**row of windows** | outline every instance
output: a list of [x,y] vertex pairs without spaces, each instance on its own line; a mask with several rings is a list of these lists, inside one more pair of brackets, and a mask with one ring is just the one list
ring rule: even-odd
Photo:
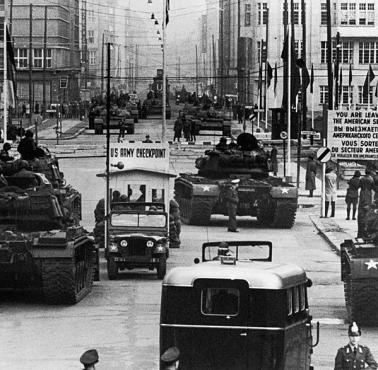
[[[337,12],[340,25],[353,25],[370,26],[374,25],[375,13],[375,3],[359,3],[357,12],[357,4],[355,3],[341,3],[340,6],[339,12]],[[263,2],[257,4],[257,25],[264,25],[268,23],[268,10],[267,3]],[[294,2],[293,5],[292,18],[292,22],[297,25],[302,23],[301,16],[300,2]],[[247,27],[251,26],[251,3],[245,3],[245,16],[244,25]],[[327,25],[327,8],[326,3],[321,3],[321,25]],[[284,24],[287,24],[287,13],[284,8],[282,20]],[[336,10],[337,10],[335,2],[333,15],[335,15]]]
[[[29,49],[25,48],[16,48],[15,51],[15,56],[16,68],[25,68],[29,67]],[[44,50],[45,49],[39,48],[37,49],[33,49],[33,67],[39,68],[43,68]],[[46,68],[52,68],[52,49],[46,49]]]
[[[342,89],[340,98],[341,104],[354,104],[353,86],[349,87],[350,86],[342,86]],[[373,104],[373,97],[374,87],[370,87],[369,96],[363,96],[363,86],[358,86],[358,104]],[[328,104],[328,86],[320,86],[320,104]]]

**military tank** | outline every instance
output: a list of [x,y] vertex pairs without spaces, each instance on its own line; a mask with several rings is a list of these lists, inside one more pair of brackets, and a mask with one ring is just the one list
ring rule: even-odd
[[269,176],[268,155],[259,147],[257,139],[253,135],[246,133],[242,133],[237,138],[236,144],[224,150],[207,150],[204,155],[196,160],[197,174],[182,173],[175,181],[175,199],[179,203],[181,211],[181,218],[185,223],[197,225],[208,225],[212,214],[222,214],[227,215],[227,208],[223,198],[226,183],[233,178],[240,179],[238,190],[239,201],[237,215],[244,216],[248,215],[256,217],[260,225],[271,227],[291,228],[295,221],[297,206],[298,192],[297,188],[277,177]]
[[376,308],[378,304],[378,208],[372,207],[369,211],[366,217],[366,221],[362,238],[349,239],[344,241],[341,245],[341,279],[344,284],[344,290],[348,319],[350,322],[355,321],[360,323],[361,325],[374,326],[378,325],[378,313]]
[[19,160],[5,163],[0,161],[0,289],[12,289],[26,291],[41,291],[47,304],[75,304],[91,291],[96,267],[96,253],[93,241],[83,227],[78,224],[81,219],[81,197],[79,193],[66,183],[62,172],[60,172],[57,160],[44,150],[41,157],[29,161]]
[[222,136],[231,136],[231,123],[232,125],[231,119],[226,117],[225,115],[220,112],[216,111],[212,108],[206,109],[197,110],[191,118],[194,122],[195,132],[196,135],[199,135],[201,130],[205,130],[222,131]]

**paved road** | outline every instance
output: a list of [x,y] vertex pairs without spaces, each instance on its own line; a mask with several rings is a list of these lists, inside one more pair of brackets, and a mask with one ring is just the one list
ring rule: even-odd
[[[156,279],[155,273],[145,271],[127,272],[117,281],[109,281],[106,276],[105,261],[101,262],[101,281],[95,284],[93,292],[79,304],[69,307],[46,306],[37,301],[29,300],[24,295],[1,294],[0,317],[0,368],[24,369],[79,369],[78,358],[84,350],[94,347],[99,350],[101,360],[97,368],[110,370],[119,368],[152,370],[157,369],[158,349],[158,330],[161,282]],[[315,348],[313,359],[316,369],[324,370],[332,368],[334,356],[338,347],[344,344],[346,337],[344,321],[346,317],[340,274],[339,258],[317,233],[309,218],[311,214],[320,212],[317,208],[300,208],[294,228],[290,230],[263,229],[258,227],[252,218],[239,219],[241,233],[229,235],[226,231],[227,218],[221,216],[213,217],[209,227],[183,226],[182,237],[182,249],[172,250],[167,269],[180,265],[190,265],[195,257],[199,257],[201,244],[207,240],[242,239],[272,240],[274,247],[273,260],[279,262],[294,262],[304,267],[314,284],[309,293],[309,301],[314,320],[321,321],[321,338],[319,346]],[[104,158],[62,159],[60,165],[69,182],[83,194],[83,223],[90,231],[93,226],[93,210],[98,199],[103,196],[104,182],[94,175],[103,169]],[[364,329],[363,342],[374,348],[378,348],[377,329]]]

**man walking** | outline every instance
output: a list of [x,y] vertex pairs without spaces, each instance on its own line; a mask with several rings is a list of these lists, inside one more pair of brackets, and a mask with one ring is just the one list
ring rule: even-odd
[[238,184],[240,180],[239,179],[235,179],[230,182],[226,183],[226,188],[224,196],[224,200],[225,200],[229,218],[228,221],[228,232],[238,232],[237,227],[236,215],[237,213],[237,208],[239,201],[237,189]]

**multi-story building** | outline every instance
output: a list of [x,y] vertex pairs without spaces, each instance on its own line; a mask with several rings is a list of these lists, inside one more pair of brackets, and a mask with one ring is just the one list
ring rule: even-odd
[[[275,96],[272,83],[266,94],[268,107],[281,107],[283,91],[283,61],[281,57],[284,40],[284,8],[285,0],[267,0],[263,1],[249,0],[229,1],[219,0],[219,27],[217,67],[221,76],[220,90],[223,94],[230,93],[238,93],[240,100],[252,103],[258,102],[259,94],[258,86],[260,61],[266,59],[273,68],[277,64],[278,77],[277,90]],[[339,54],[342,73],[341,90],[341,104],[345,106],[351,104],[367,104],[367,99],[362,96],[362,89],[370,63],[373,70],[378,66],[378,4],[372,0],[339,0],[331,2],[332,62],[336,60],[336,32],[340,33]],[[320,112],[328,101],[327,46],[327,12],[325,0],[317,1],[305,0],[306,28],[306,56],[302,55],[303,48],[301,7],[302,1],[296,0],[293,4],[293,17],[295,41],[295,49],[299,57],[305,57],[308,70],[313,64],[314,72],[314,90],[313,97],[307,92],[309,110],[314,99],[314,110]],[[373,88],[371,85],[370,104],[375,104]],[[349,65],[352,70],[352,82],[349,90]],[[263,80],[265,76],[265,67],[263,62]],[[240,38],[238,49],[238,34]]]
[[32,95],[30,100],[41,107],[45,94],[46,104],[79,100],[80,51],[79,46],[79,0],[58,0],[53,3],[46,0],[40,0],[37,5],[25,0],[13,0],[11,9],[7,9],[7,17],[12,27],[12,36],[14,43],[17,72],[17,96],[20,102],[29,102],[30,90]]

